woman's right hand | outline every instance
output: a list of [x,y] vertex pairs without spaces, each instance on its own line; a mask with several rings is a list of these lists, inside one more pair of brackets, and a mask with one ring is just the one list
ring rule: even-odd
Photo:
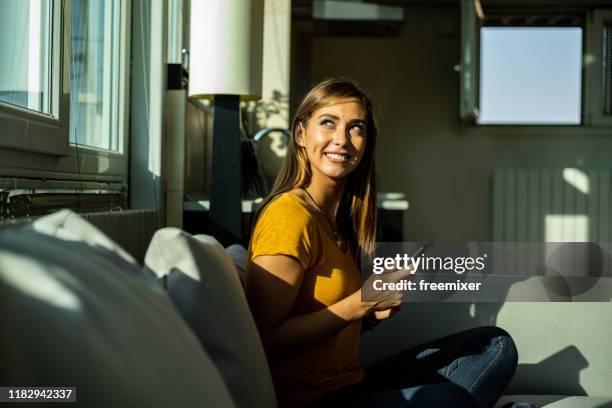
[[[374,284],[375,281],[380,280],[385,283],[399,283],[400,281],[409,279],[412,275],[412,267],[407,267],[409,268],[383,273],[385,274],[371,274],[365,281],[362,286],[361,292],[362,300],[373,303],[372,309],[376,311],[379,310],[385,310],[396,307],[400,305],[405,295],[405,291],[399,290],[390,290],[385,285],[384,289],[379,290],[375,289]],[[380,282],[377,286],[381,286]]]
[[[377,291],[372,288],[373,280],[371,276],[365,282],[360,289],[341,301],[341,303],[345,303],[350,311],[348,315],[352,316],[350,320],[355,321],[363,318],[380,311],[384,311],[397,308],[402,304],[403,293],[400,291]],[[398,275],[393,275],[391,279],[403,279]],[[371,291],[364,291],[368,288],[371,288]],[[377,274],[373,276],[380,279]],[[391,273],[398,273],[399,271]]]

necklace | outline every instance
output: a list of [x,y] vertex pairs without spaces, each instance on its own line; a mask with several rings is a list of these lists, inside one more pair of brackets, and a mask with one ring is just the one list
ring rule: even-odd
[[335,240],[338,247],[342,252],[346,251],[346,242],[342,234],[336,231],[334,224],[327,214],[318,203],[306,189],[307,188],[301,188],[308,196],[313,203],[314,203],[318,210],[320,212],[323,214],[330,225]]

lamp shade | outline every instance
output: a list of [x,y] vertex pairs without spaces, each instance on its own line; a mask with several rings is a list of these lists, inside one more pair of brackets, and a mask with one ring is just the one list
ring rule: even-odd
[[252,100],[261,98],[262,80],[264,0],[191,0],[189,96],[202,99],[207,98],[211,99],[215,95],[239,95],[241,100]]

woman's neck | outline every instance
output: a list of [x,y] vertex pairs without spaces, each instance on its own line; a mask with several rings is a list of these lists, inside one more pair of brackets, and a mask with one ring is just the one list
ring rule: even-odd
[[344,189],[345,184],[345,180],[338,181],[334,180],[319,180],[313,177],[312,181],[306,188],[308,192],[325,213],[329,216],[330,219],[335,220],[336,213],[340,203]]

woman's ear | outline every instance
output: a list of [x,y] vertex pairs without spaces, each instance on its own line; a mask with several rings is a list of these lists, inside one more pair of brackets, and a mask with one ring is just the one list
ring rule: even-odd
[[304,134],[305,130],[301,121],[300,120],[296,129],[295,136],[295,140],[298,146],[303,147],[305,147],[304,138]]

